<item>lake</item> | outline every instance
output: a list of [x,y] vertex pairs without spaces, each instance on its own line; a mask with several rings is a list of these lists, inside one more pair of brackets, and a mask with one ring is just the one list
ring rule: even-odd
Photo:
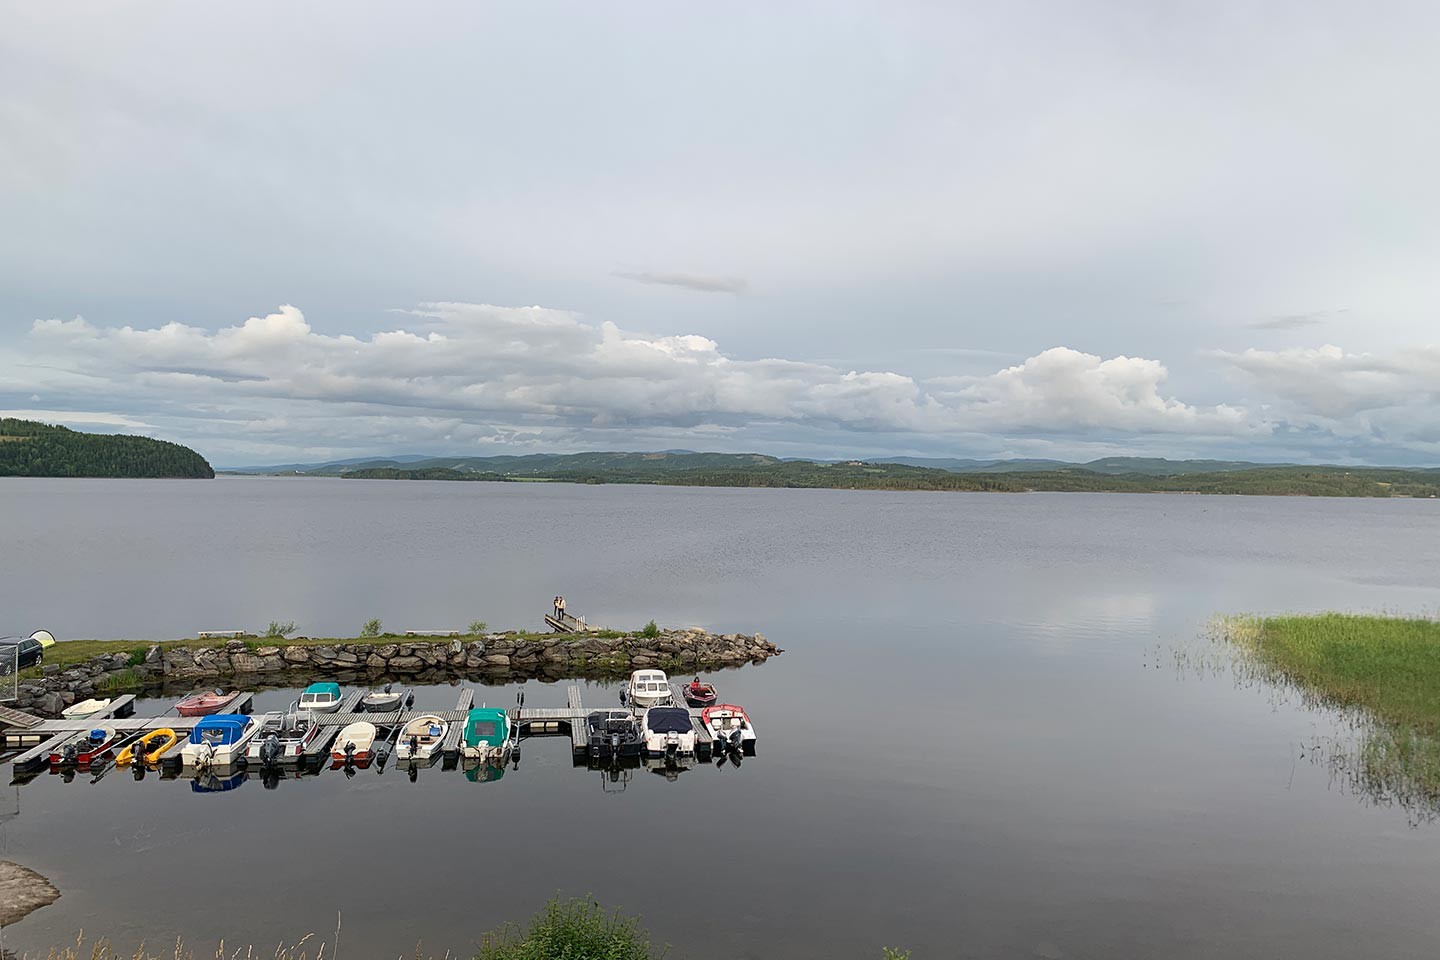
[[[595,624],[698,624],[717,631],[763,632],[786,651],[766,664],[715,674],[722,698],[748,706],[759,730],[758,755],[737,768],[698,767],[671,781],[640,771],[621,793],[607,793],[600,773],[572,768],[566,739],[527,741],[521,767],[488,784],[445,771],[335,773],[202,795],[183,781],[41,777],[0,801],[1,854],[52,878],[63,898],[2,932],[4,947],[21,953],[72,940],[79,927],[126,945],[185,937],[204,956],[217,939],[270,951],[309,932],[332,938],[339,912],[341,956],[467,955],[484,930],[532,915],[552,894],[586,895],[639,914],[678,959],[871,957],[893,944],[917,958],[1333,958],[1429,956],[1440,939],[1440,826],[1367,798],[1309,749],[1338,730],[1336,719],[1221,670],[1180,668],[1216,656],[1200,636],[1213,613],[1335,609],[1434,612],[1440,604],[1440,507],[1435,502],[1076,494],[959,494],[227,478],[204,481],[0,480],[0,632],[22,635],[42,626],[62,637],[163,638],[293,619],[305,635],[352,635],[373,616],[392,628],[462,628],[472,620],[535,630],[555,593]],[[529,683],[527,706],[564,705],[564,684]],[[514,686],[477,688],[476,703],[513,704]],[[421,688],[417,702],[451,708],[456,689]],[[586,704],[614,704],[614,685],[584,684]],[[265,691],[255,709],[283,709],[294,691]]]

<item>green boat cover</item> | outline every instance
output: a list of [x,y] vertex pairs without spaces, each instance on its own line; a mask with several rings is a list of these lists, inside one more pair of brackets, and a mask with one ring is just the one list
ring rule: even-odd
[[507,713],[503,709],[482,707],[469,709],[462,738],[464,745],[475,746],[485,740],[492,748],[500,745],[509,737],[509,722]]

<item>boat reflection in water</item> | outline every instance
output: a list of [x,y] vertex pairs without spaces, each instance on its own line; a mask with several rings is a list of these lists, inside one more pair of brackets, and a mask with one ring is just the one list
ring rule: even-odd
[[217,765],[196,772],[190,783],[192,793],[210,793],[227,792],[239,788],[247,778],[245,766]]
[[697,763],[694,753],[653,756],[645,756],[642,761],[645,769],[672,782],[678,779],[681,773],[694,769]]
[[467,760],[462,761],[462,768],[465,778],[472,782],[490,782],[499,780],[504,776],[506,771],[503,763],[497,765],[491,761]]

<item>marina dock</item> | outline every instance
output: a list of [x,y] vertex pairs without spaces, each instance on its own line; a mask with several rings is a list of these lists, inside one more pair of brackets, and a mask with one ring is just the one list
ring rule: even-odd
[[[115,750],[153,729],[171,728],[184,739],[203,717],[181,717],[172,709],[157,717],[134,717],[134,695],[115,698],[104,711],[80,719],[39,720],[10,710],[15,717],[0,715],[0,727],[5,748],[27,748],[10,759],[16,778],[22,780],[47,766],[50,754],[71,740],[81,738],[97,725],[113,726],[122,736]],[[450,723],[440,751],[447,768],[455,766],[467,716],[475,700],[475,689],[464,686],[458,693],[454,709],[441,711],[418,706],[386,712],[357,712],[365,690],[355,690],[346,696],[336,714],[315,713],[313,721],[325,731],[308,749],[301,764],[301,769],[316,772],[327,764],[334,739],[345,726],[360,721],[372,723],[388,738],[410,719],[427,714],[437,716]],[[585,707],[580,684],[567,684],[565,707],[515,706],[507,711],[521,741],[539,738],[568,738],[574,766],[587,766],[595,759],[610,760],[608,745],[599,745],[601,757],[591,758],[586,719],[595,709],[626,710],[638,716],[643,710],[616,705]],[[696,760],[711,760],[713,740],[701,722],[701,710],[690,708],[689,712],[696,735]],[[160,760],[161,770],[171,776],[181,767],[178,744]],[[250,713],[254,694],[246,693],[225,709],[227,713]],[[679,683],[670,685],[676,706],[685,704]],[[262,722],[269,713],[256,716]]]

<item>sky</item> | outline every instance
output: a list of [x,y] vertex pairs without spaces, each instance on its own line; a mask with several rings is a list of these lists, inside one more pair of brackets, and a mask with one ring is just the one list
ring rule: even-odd
[[693,449],[799,456],[1093,457],[1123,455],[1440,465],[1440,125],[1433,120],[1440,81],[1440,6],[1432,3],[1218,2],[614,4],[110,3],[84,9],[2,0],[0,33],[0,412],[100,431],[139,433],[189,444],[220,466],[386,455]]

